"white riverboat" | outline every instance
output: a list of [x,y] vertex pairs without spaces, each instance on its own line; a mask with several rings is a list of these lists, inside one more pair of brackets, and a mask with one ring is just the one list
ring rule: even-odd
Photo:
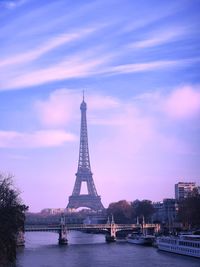
[[153,238],[155,237],[150,235],[136,234],[132,234],[127,237],[127,242],[134,244],[147,246],[151,246],[153,243],[155,238]]
[[200,235],[180,235],[182,236],[174,237],[176,236],[161,237],[157,238],[157,246],[159,250],[164,251],[170,252],[183,255],[191,256],[195,257],[200,258]]

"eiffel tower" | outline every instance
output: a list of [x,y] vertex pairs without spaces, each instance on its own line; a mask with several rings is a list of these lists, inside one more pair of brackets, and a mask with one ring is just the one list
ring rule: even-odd
[[[69,202],[67,206],[67,210],[72,210],[76,209],[80,207],[86,207],[91,209],[95,211],[99,211],[104,209],[104,208],[101,202],[101,198],[97,193],[94,182],[90,164],[89,151],[88,144],[87,123],[86,114],[87,106],[86,102],[84,100],[84,91],[83,93],[83,100],[80,106],[81,114],[81,119],[80,140],[79,157],[78,166],[78,170],[76,174],[75,173],[76,177],[74,188],[72,194],[69,198]],[[88,194],[81,194],[80,195],[82,182],[86,182],[87,186]]]

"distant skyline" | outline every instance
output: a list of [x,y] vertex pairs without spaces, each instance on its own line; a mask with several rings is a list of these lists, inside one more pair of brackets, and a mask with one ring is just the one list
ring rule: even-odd
[[200,5],[198,0],[176,0],[172,1],[146,0],[139,1],[125,0],[78,1],[0,0],[0,123],[0,172],[14,174],[15,185],[21,190],[22,198],[31,211],[39,211],[44,208],[65,208],[73,189],[78,163],[80,124],[80,104],[82,100],[82,91],[85,90],[85,99],[88,108],[87,113],[90,159],[95,185],[105,207],[112,202],[124,199],[131,201],[138,199],[150,199],[154,201],[174,197],[174,184],[183,181],[200,183],[200,22],[199,17]]

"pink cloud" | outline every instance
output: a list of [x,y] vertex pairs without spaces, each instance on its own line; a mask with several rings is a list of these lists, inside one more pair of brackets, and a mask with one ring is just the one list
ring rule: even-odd
[[28,133],[22,133],[14,131],[0,131],[0,147],[5,148],[30,148],[47,147],[51,147],[63,145],[66,142],[70,142],[76,140],[76,136],[63,130],[41,130],[36,132]]
[[80,94],[76,93],[72,93],[72,91],[68,89],[60,89],[52,92],[47,99],[43,100],[39,100],[34,103],[34,109],[36,112],[38,118],[43,126],[54,127],[61,126],[65,126],[76,116],[78,109],[77,110],[77,105],[80,101]]
[[101,95],[97,93],[96,94],[90,95],[87,98],[87,100],[90,110],[104,110],[109,109],[118,108],[120,104],[120,101],[116,98],[109,96]]
[[[36,113],[39,120],[43,126],[52,127],[65,126],[69,123],[76,119],[80,119],[80,110],[76,103],[80,103],[82,100],[82,94],[81,90],[79,91],[73,91],[69,89],[63,88],[64,89],[59,89],[52,92],[47,99],[43,100],[39,100],[34,103],[34,110]],[[86,101],[90,112],[88,114],[88,119],[94,123],[98,121],[98,124],[102,119],[97,118],[96,114],[100,112],[104,112],[106,110],[118,109],[120,105],[120,101],[113,97],[109,96],[101,95],[97,93],[95,94],[91,94],[86,91],[85,94]]]
[[195,116],[200,113],[200,92],[198,87],[187,86],[183,86],[175,90],[168,96],[166,98],[163,102],[163,109],[166,114],[170,117],[176,119],[181,119],[190,118]]
[[[175,158],[181,154],[191,152],[189,145],[172,133],[171,134],[165,133],[159,128],[160,120],[151,114],[147,115],[140,112],[140,108],[133,105],[133,103],[127,103],[120,106],[120,109],[117,114],[113,114],[111,119],[108,117],[99,122],[105,130],[106,135],[93,146],[91,148],[93,155],[94,164],[92,164],[95,176],[95,182],[100,193],[101,192],[105,192],[105,188],[109,188],[112,185],[113,190],[109,190],[109,198],[114,200],[121,199],[127,199],[132,200],[136,198],[149,197],[146,188],[151,185],[157,180],[157,185],[166,178],[166,174],[159,178],[160,169],[174,169],[173,162],[165,162],[165,157],[171,156]],[[101,182],[103,178],[105,182]]]

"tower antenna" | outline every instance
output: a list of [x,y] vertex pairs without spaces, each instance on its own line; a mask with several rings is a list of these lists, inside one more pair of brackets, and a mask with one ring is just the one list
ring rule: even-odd
[[83,100],[84,102],[85,94],[84,89],[83,91]]

